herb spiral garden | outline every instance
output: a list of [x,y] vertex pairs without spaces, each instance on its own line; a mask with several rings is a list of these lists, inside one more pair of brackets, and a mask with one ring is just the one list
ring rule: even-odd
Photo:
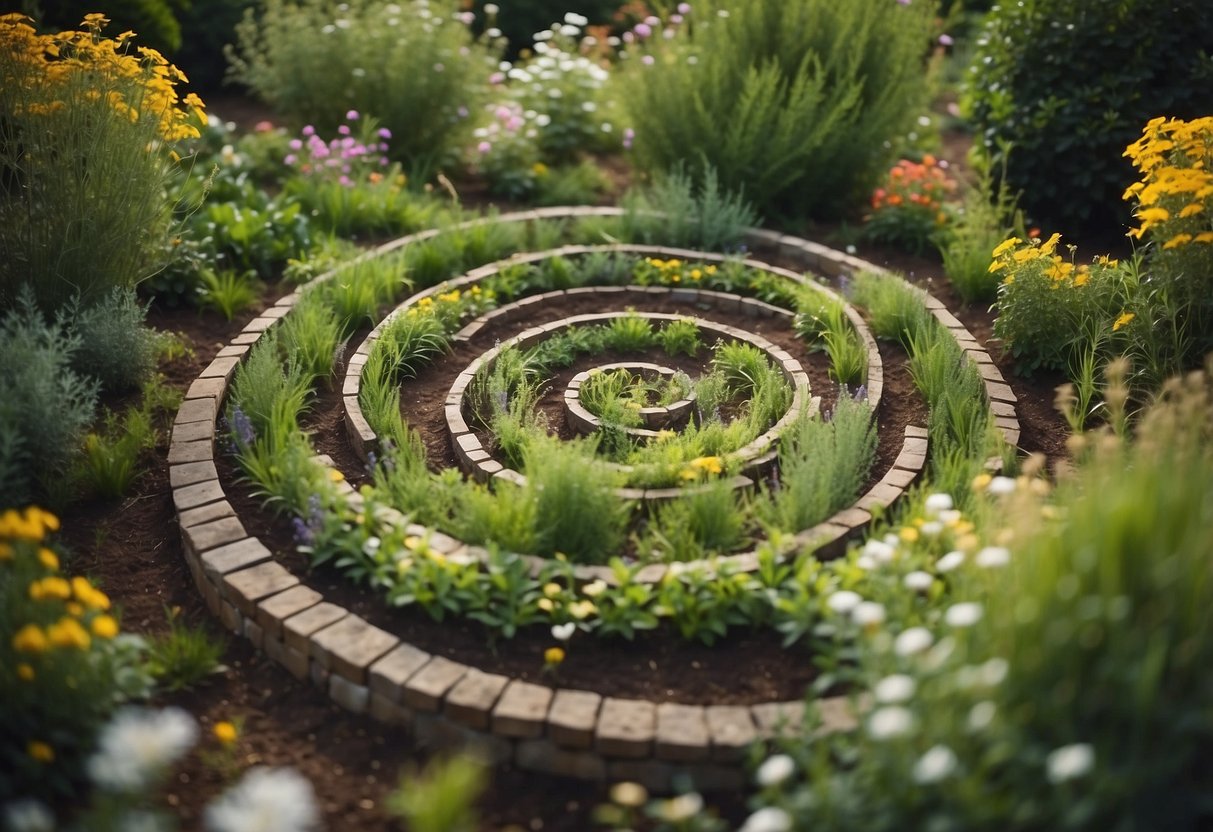
[[[169,459],[189,565],[212,610],[233,630],[346,707],[448,742],[477,744],[521,767],[594,779],[633,779],[664,790],[682,773],[708,786],[743,783],[741,756],[754,739],[803,729],[803,698],[812,692],[829,730],[855,723],[847,681],[854,641],[883,623],[889,603],[910,617],[926,617],[950,602],[942,582],[906,558],[893,571],[869,572],[873,560],[894,561],[898,538],[850,549],[930,464],[939,476],[965,481],[1001,465],[1001,454],[1018,435],[1012,394],[987,354],[939,302],[890,273],[809,241],[751,228],[738,254],[618,242],[638,222],[651,240],[666,221],[610,209],[571,208],[492,217],[395,240],[303,286],[252,321],[197,379],[177,416]],[[949,503],[916,529],[946,551],[973,526]],[[367,292],[397,304],[368,332],[341,315],[345,298]],[[661,658],[662,673],[621,672],[648,651]],[[914,387],[885,390],[885,364],[914,379]],[[331,391],[322,389],[337,343],[349,337]],[[836,292],[847,280],[856,306]]]

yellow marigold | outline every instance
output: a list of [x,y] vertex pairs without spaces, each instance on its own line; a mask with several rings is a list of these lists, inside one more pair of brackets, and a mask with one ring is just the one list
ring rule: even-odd
[[16,671],[18,677],[21,681],[28,682],[32,682],[37,677],[33,667],[26,663],[21,663],[17,665]]
[[545,664],[549,666],[556,666],[562,663],[566,656],[565,651],[559,647],[552,647],[545,650],[544,655]]
[[1130,323],[1135,317],[1135,313],[1127,312],[1123,312],[1115,321],[1112,328],[1114,332],[1119,330]]
[[71,597],[71,587],[67,580],[56,576],[50,576],[34,582],[29,586],[28,594],[31,599],[38,601],[50,599],[66,600]]
[[1164,222],[1170,219],[1170,213],[1167,209],[1160,207],[1150,207],[1140,211],[1137,215],[1144,223],[1153,224],[1160,222]]
[[103,614],[98,616],[92,620],[91,625],[92,634],[97,637],[103,639],[112,639],[118,635],[119,629],[118,623],[112,616]]
[[1176,248],[1189,243],[1193,240],[1193,235],[1188,233],[1180,233],[1174,235],[1163,244],[1163,250]]
[[54,761],[55,755],[53,748],[48,744],[42,741],[34,740],[28,743],[26,751],[29,757],[39,763],[48,764]]
[[1204,211],[1204,205],[1201,203],[1190,203],[1182,208],[1179,213],[1179,218],[1188,218]]
[[58,571],[60,565],[59,560],[55,553],[47,548],[43,547],[38,550],[38,558],[41,564],[47,569],[51,571]]
[[90,609],[95,610],[108,610],[111,605],[110,600],[104,593],[97,589],[85,578],[78,576],[72,578],[71,583],[72,592],[76,599]]
[[233,745],[238,738],[238,731],[235,725],[228,721],[220,721],[215,724],[212,730],[213,734],[220,743],[226,746]]
[[1023,241],[1017,237],[1012,237],[997,245],[992,252],[992,257],[996,258],[1000,257],[1016,247]]
[[47,638],[41,628],[34,624],[26,624],[14,634],[11,644],[16,652],[43,653],[49,646]]
[[85,650],[90,646],[91,640],[88,633],[79,622],[72,618],[66,617],[47,628],[47,638],[52,646],[64,648],[73,648]]
[[1193,241],[1197,243],[1213,243],[1213,231],[1208,231],[1199,233],[1195,236]]

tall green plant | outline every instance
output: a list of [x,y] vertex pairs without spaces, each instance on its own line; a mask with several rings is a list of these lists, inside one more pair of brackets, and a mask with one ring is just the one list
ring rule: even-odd
[[259,17],[250,12],[237,27],[238,45],[228,51],[233,75],[297,125],[310,124],[321,133],[332,134],[350,108],[375,118],[393,134],[392,153],[408,167],[413,181],[424,182],[435,169],[452,160],[472,130],[496,62],[491,49],[474,41],[469,29],[456,16],[455,4],[446,0],[406,0],[400,4],[373,0],[352,0],[337,7],[325,0],[267,0]]
[[762,209],[801,214],[837,213],[839,205],[859,204],[889,159],[885,143],[909,125],[926,93],[923,54],[935,5],[929,2],[906,4],[877,0],[852,0],[842,3],[825,0],[720,0],[697,13],[689,32],[670,39],[656,38],[645,60],[633,55],[626,75],[624,100],[636,132],[637,160],[647,172],[670,170],[685,161],[693,178],[701,181],[714,166],[725,189],[763,199]]

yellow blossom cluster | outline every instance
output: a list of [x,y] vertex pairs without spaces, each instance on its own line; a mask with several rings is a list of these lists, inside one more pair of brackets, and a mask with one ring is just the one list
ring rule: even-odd
[[692,459],[681,472],[680,477],[684,480],[689,481],[720,474],[723,470],[723,460],[717,456],[707,456]]
[[1033,239],[1026,242],[1017,237],[1010,238],[997,246],[992,253],[993,260],[989,268],[989,273],[1003,273],[1003,283],[1013,283],[1017,269],[1031,264],[1044,267],[1044,274],[1052,280],[1054,289],[1070,278],[1074,286],[1083,286],[1089,281],[1090,269],[1085,265],[1078,266],[1055,252],[1060,239],[1060,234],[1055,233],[1045,242]]
[[34,605],[38,620],[46,623],[27,622],[15,630],[9,645],[14,652],[27,659],[16,664],[17,677],[30,683],[38,677],[34,663],[38,656],[57,649],[87,651],[94,639],[111,640],[119,634],[117,620],[107,612],[111,605],[110,599],[85,578],[76,576],[69,579],[61,575],[58,556],[44,545],[47,535],[59,529],[59,519],[52,514],[35,506],[22,511],[9,510],[0,515],[0,563],[25,570],[22,574],[34,574],[23,592]]
[[154,120],[159,138],[168,143],[199,136],[198,124],[203,120],[203,103],[194,93],[179,98],[176,85],[187,81],[185,75],[155,50],[145,47],[131,48],[134,32],[125,32],[114,38],[102,37],[101,31],[109,21],[102,14],[88,14],[79,29],[39,36],[26,15],[14,13],[0,16],[0,87],[5,90],[9,115],[17,117],[50,115],[78,110],[93,102],[102,102],[121,117],[135,124],[145,118]]
[[716,265],[697,265],[675,258],[664,260],[657,258],[645,258],[644,263],[652,268],[638,275],[638,282],[642,285],[658,285],[677,284],[686,281],[694,283],[700,282],[705,276],[716,275],[717,269]]
[[1155,234],[1165,250],[1193,244],[1213,244],[1213,161],[1213,116],[1187,121],[1160,117],[1148,122],[1141,138],[1129,146],[1124,153],[1142,174],[1142,179],[1129,187],[1124,194],[1124,200],[1136,200],[1139,226],[1128,233],[1138,240],[1148,233]]

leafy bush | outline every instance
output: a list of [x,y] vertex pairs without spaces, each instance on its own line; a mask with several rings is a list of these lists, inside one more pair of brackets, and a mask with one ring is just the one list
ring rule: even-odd
[[1122,152],[1149,119],[1161,113],[1183,118],[1207,115],[1208,89],[1213,82],[1213,18],[1204,0],[1177,0],[1163,15],[1147,0],[1090,3],[1086,0],[1026,0],[999,5],[989,16],[970,70],[963,103],[979,132],[983,152],[996,159],[1007,157],[1007,176],[1011,189],[1022,192],[1022,205],[1038,224],[1065,229],[1068,233],[1113,232],[1128,222],[1128,212],[1119,207],[1118,196],[1132,176]]
[[35,306],[30,292],[26,292],[19,306],[0,319],[0,473],[6,477],[0,484],[0,502],[9,505],[21,505],[34,496],[37,486],[52,483],[67,470],[93,416],[99,385],[93,380],[82,377],[72,369],[72,361],[80,346],[80,336],[67,333],[61,322],[49,326]]
[[945,273],[962,298],[969,303],[993,301],[997,291],[998,277],[989,271],[992,250],[1023,225],[1022,213],[1017,210],[1017,200],[1010,192],[1003,174],[996,182],[989,167],[978,165],[978,181],[964,193],[963,204],[956,213],[947,231],[938,242]]
[[0,514],[0,690],[7,716],[0,725],[0,757],[6,777],[0,778],[0,805],[20,797],[75,797],[86,754],[91,752],[97,731],[119,702],[131,696],[148,694],[151,682],[140,668],[142,641],[119,634],[119,624],[110,611],[110,600],[85,578],[64,576],[50,535],[59,529],[59,518],[33,506],[22,512],[10,510]]
[[726,0],[719,4],[719,17],[706,14],[670,40],[658,36],[646,22],[635,29],[650,36],[643,56],[630,54],[623,100],[634,126],[636,159],[646,172],[669,170],[684,162],[695,181],[703,181],[708,167],[715,167],[724,189],[761,199],[763,211],[822,215],[859,202],[870,190],[889,156],[884,144],[908,127],[924,97],[923,45],[928,41],[933,11],[932,3],[905,4],[874,0],[838,3],[825,0]]
[[757,224],[759,215],[744,197],[744,185],[733,191],[723,188],[715,168],[709,166],[701,172],[698,183],[680,163],[670,171],[660,175],[646,188],[629,192],[624,201],[625,213],[622,224],[622,236],[631,241],[673,246],[696,247],[711,251],[720,251],[739,244],[746,229]]
[[133,290],[117,288],[94,305],[79,312],[73,327],[81,340],[72,365],[82,374],[96,379],[104,391],[125,392],[136,388],[150,377],[155,365],[158,338],[155,332],[145,325],[147,309],[139,303]]
[[1133,444],[1102,435],[1076,469],[1050,497],[1043,481],[1003,479],[999,496],[986,501],[1002,543],[932,569],[927,575],[949,583],[959,604],[892,640],[884,633],[860,645],[875,704],[856,731],[792,742],[784,748],[790,758],[759,771],[765,788],[759,802],[787,819],[786,828],[825,830],[967,829],[1146,830],[1207,828],[1211,818],[1206,748],[1213,742],[1213,723],[1207,708],[1213,647],[1213,588],[1207,560],[1213,516],[1207,496],[1213,486],[1213,403],[1207,374],[1195,373],[1183,382],[1169,382],[1160,401],[1143,419]]
[[179,102],[175,85],[182,80],[178,71],[153,51],[131,55],[130,32],[113,40],[100,35],[106,19],[90,14],[80,30],[39,37],[20,14],[0,19],[0,309],[11,306],[21,285],[33,286],[39,305],[50,311],[78,294],[87,307],[117,287],[130,287],[157,269],[170,224],[171,204],[166,194],[175,166],[171,155],[178,140],[197,136],[201,102],[192,94]]
[[870,201],[872,212],[866,217],[862,232],[865,238],[875,242],[900,247],[916,254],[921,254],[943,235],[949,216],[944,207],[944,202],[950,192],[956,188],[956,182],[945,173],[946,162],[941,164],[932,154],[926,154],[920,163],[903,158],[889,172],[885,182],[873,192]]
[[474,126],[495,61],[492,50],[474,40],[448,0],[407,0],[399,5],[375,0],[354,0],[335,9],[324,0],[267,0],[259,17],[249,13],[237,27],[238,45],[229,51],[233,75],[299,127],[307,124],[324,133],[334,133],[350,108],[375,118],[394,135],[393,155],[407,166],[412,180],[423,183],[432,172],[453,160]]

